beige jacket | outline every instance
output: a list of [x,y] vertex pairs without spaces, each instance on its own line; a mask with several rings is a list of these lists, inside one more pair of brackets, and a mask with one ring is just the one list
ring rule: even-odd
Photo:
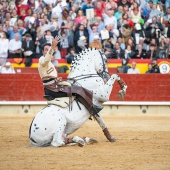
[[46,55],[44,56],[46,57],[42,56],[39,58],[38,69],[40,76],[42,80],[47,80],[49,78],[57,78],[58,75],[56,70],[54,66],[51,61],[53,53],[54,52],[52,48],[50,48]]

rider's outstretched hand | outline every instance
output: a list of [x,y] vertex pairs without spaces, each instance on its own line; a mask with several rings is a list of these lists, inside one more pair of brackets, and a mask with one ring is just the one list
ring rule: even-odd
[[58,36],[57,36],[53,39],[52,44],[52,48],[54,49],[60,41],[60,37]]

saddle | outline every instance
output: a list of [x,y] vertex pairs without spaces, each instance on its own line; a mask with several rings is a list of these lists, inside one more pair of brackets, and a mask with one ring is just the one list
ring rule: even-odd
[[[101,111],[103,108],[104,107],[99,107],[95,105],[93,105],[92,101],[93,97],[93,93],[90,91],[80,86],[70,86],[70,84],[64,82],[60,82],[58,83],[57,84],[57,92],[63,92],[67,94],[67,97],[57,98],[53,98],[52,96],[46,95],[43,97],[46,98],[48,100],[48,104],[54,104],[63,107],[70,107],[72,101],[75,100],[83,104],[88,110],[90,114],[94,115]],[[48,89],[52,90],[51,88]],[[48,88],[48,86],[45,87]],[[55,91],[56,93],[56,90]]]

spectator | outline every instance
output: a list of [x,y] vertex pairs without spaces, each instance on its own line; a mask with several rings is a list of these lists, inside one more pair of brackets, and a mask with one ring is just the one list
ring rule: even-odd
[[76,52],[78,53],[87,48],[88,48],[88,45],[87,40],[85,36],[81,36],[78,41],[78,47]]
[[114,50],[116,55],[113,56],[113,58],[119,59],[123,59],[125,54],[124,50],[122,50],[119,43],[116,43],[115,45],[115,49]]
[[45,21],[46,20],[42,19],[40,21],[40,33],[44,35],[45,31],[50,30],[50,25],[45,23]]
[[86,18],[84,15],[83,10],[79,9],[77,13],[77,16],[75,20],[76,25],[81,24],[82,20]]
[[105,52],[104,52],[107,58],[113,58],[113,49],[111,49],[111,45],[110,44],[106,44],[105,47]]
[[18,26],[12,26],[14,27],[10,29],[9,28],[8,33],[10,37],[10,40],[14,39],[16,33],[17,34],[19,35],[19,39],[21,42],[22,38],[22,34],[24,30],[24,28],[20,29],[19,30]]
[[129,45],[131,46],[132,51],[135,51],[135,46],[133,38],[132,39],[131,37],[127,39],[126,46]]
[[14,39],[11,39],[9,42],[9,54],[8,58],[22,58],[22,43],[19,39],[20,35],[16,33],[14,36]]
[[74,41],[76,52],[77,54],[80,50],[77,43],[78,43],[78,39],[79,40],[81,36],[85,36],[86,40],[86,43],[90,42],[89,41],[89,36],[88,31],[83,24],[81,24],[77,26],[78,28],[78,30],[75,30],[74,37]]
[[6,37],[6,35],[3,31],[1,34],[0,32],[0,58],[1,62],[0,63],[5,64],[8,56],[8,53],[9,41]]
[[166,58],[167,54],[166,55],[167,46],[165,42],[165,37],[163,36],[161,36],[159,45],[158,50],[158,54],[159,58]]
[[92,0],[87,0],[87,4],[83,5],[82,10],[83,10],[85,17],[86,15],[86,11],[87,9],[91,9],[94,8],[92,2]]
[[119,43],[122,50],[125,50],[125,44],[123,42],[121,37],[118,37],[117,43],[118,42]]
[[61,58],[65,59],[66,56],[68,52],[69,45],[68,41],[68,37],[64,31],[62,33],[61,31],[60,43],[60,47],[61,51],[60,49],[61,54]]
[[148,65],[148,70],[144,73],[146,74],[150,74],[152,70],[152,64],[150,62]]
[[151,44],[149,48],[149,51],[147,53],[147,57],[145,57],[149,59],[156,58],[157,58],[157,53],[155,49],[155,45],[153,44]]
[[122,6],[125,7],[123,6],[128,5],[130,9],[131,5],[131,3],[126,0],[121,0],[118,4],[118,6]]
[[71,48],[68,55],[66,56],[66,60],[68,64],[71,64],[74,59],[75,55],[76,57],[75,49],[73,48]]
[[94,40],[93,41],[89,46],[89,47],[94,48],[101,50],[102,49],[102,45],[99,39],[99,36],[98,35],[94,35]]
[[149,24],[146,29],[147,30],[149,31],[150,38],[154,38],[157,39],[158,42],[158,39],[160,36],[161,31],[163,31],[163,28],[161,23],[157,21],[157,18],[155,17],[152,18],[152,23]]
[[104,22],[105,26],[111,24],[115,23],[114,24],[114,28],[117,29],[117,20],[115,16],[113,16],[114,14],[114,10],[110,9],[109,11],[104,10],[102,15],[103,17]]
[[129,68],[127,72],[127,74],[140,74],[140,72],[138,68],[136,68],[136,62],[132,62],[132,68]]
[[44,43],[45,45],[46,41],[46,40],[41,33],[38,33],[36,38],[35,45],[35,56],[36,58],[40,58],[43,54],[42,51],[42,47]]
[[15,71],[10,62],[6,62],[0,69],[0,73],[5,74],[15,74]]
[[131,39],[131,30],[130,30],[128,25],[127,24],[123,26],[123,31],[121,31],[122,37],[124,38],[124,42],[127,43],[127,41],[130,37]]
[[102,3],[99,1],[96,2],[96,7],[94,7],[95,16],[98,17],[100,17],[101,19],[103,11]]
[[123,8],[124,7],[120,6],[119,5],[118,10],[115,14],[114,16],[115,16],[118,22],[119,22],[122,17],[122,16],[124,12],[123,13]]
[[32,59],[34,55],[35,47],[34,43],[31,39],[31,35],[30,34],[26,34],[25,36],[25,40],[22,41],[22,45],[23,55],[25,59],[25,65],[26,67],[30,67],[32,64]]
[[157,59],[153,59],[152,62],[152,66],[151,73],[160,73],[160,70],[158,65],[157,64]]
[[52,34],[50,30],[47,30],[46,33],[45,38],[47,42],[48,43],[52,44],[52,40],[55,38],[52,36]]
[[140,59],[146,59],[147,55],[146,54],[146,49],[145,51],[140,43],[138,46],[138,49],[136,50],[134,55],[133,58]]
[[61,59],[61,54],[59,50],[58,51],[58,46],[56,46],[54,50],[53,56],[51,60],[51,61],[56,68],[58,68],[59,65],[58,60],[59,59]]
[[129,59],[133,58],[134,54],[132,50],[131,51],[131,47],[132,46],[128,45],[125,51],[125,58]]
[[139,40],[139,44],[136,45],[136,50],[137,50],[139,45],[142,45],[142,49],[145,49],[143,50],[148,51],[149,50],[149,46],[144,42],[144,38],[142,37],[140,37]]

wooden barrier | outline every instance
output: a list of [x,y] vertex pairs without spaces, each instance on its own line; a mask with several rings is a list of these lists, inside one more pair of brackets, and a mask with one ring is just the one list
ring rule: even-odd
[[[168,74],[165,75],[161,74],[144,74],[136,75],[120,74],[120,77],[124,79],[124,80],[128,86],[127,93],[125,97],[125,101],[170,101],[170,75]],[[43,93],[43,88],[41,80],[38,74],[32,74],[25,73],[21,74],[1,74],[0,77],[0,101],[44,101],[43,97],[44,91]],[[110,98],[111,101],[118,101],[118,99],[117,94],[120,89],[120,88],[117,82],[116,82],[113,88]],[[59,74],[59,77],[62,77],[64,81],[67,77],[67,74]]]

